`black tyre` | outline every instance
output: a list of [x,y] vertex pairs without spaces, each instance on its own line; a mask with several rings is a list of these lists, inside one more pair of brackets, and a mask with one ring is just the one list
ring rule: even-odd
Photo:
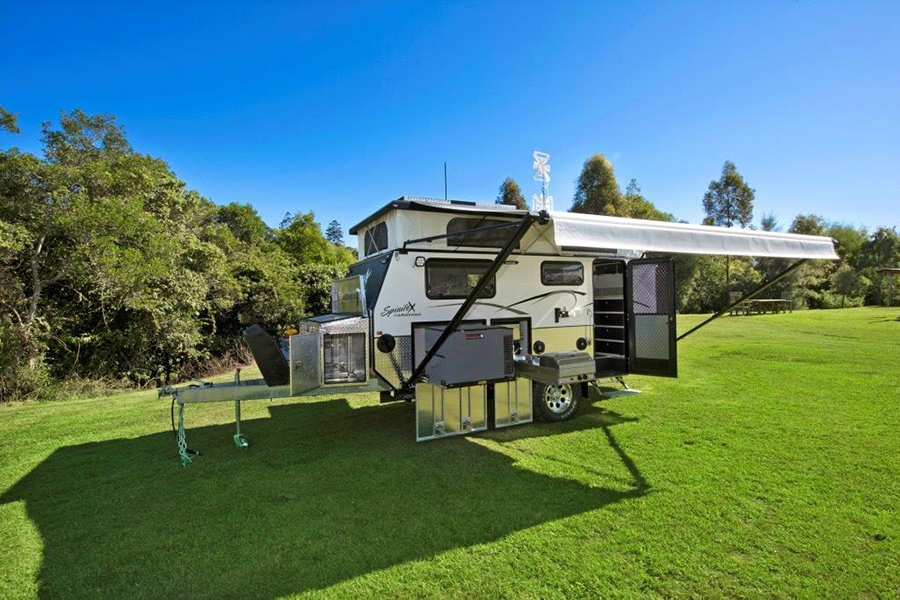
[[535,417],[539,420],[549,422],[559,422],[568,420],[576,413],[581,390],[581,386],[568,384],[560,385],[550,385],[535,383],[533,389],[533,401]]

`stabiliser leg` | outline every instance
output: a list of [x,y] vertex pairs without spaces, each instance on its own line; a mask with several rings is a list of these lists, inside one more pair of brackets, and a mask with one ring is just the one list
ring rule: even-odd
[[241,419],[241,402],[237,399],[235,402],[235,414],[236,432],[233,438],[236,447],[240,449],[245,449],[249,447],[249,438],[241,433],[240,429]]
[[[235,414],[236,432],[233,438],[233,440],[237,448],[242,449],[247,449],[249,446],[249,440],[245,435],[241,434],[240,428],[241,418],[241,400],[235,400]],[[236,386],[240,386],[240,367],[235,372],[234,382]]]

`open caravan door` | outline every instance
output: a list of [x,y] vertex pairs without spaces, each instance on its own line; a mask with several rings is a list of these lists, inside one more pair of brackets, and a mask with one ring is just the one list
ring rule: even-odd
[[628,373],[658,376],[677,377],[677,358],[674,271],[674,260],[669,258],[631,260],[627,263],[625,275],[625,306],[627,323]]

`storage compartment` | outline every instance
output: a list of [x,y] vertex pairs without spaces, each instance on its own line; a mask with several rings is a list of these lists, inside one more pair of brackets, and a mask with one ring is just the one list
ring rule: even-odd
[[627,344],[624,288],[625,282],[625,263],[621,261],[595,262],[593,269],[594,311],[594,356],[597,376],[624,373],[626,369],[626,342]]
[[595,325],[616,326],[623,327],[625,323],[624,311],[619,313],[595,313],[594,317]]
[[595,354],[607,354],[624,355],[624,341],[611,341],[597,340],[595,343]]
[[461,435],[487,429],[487,401],[486,386],[481,385],[462,387],[450,389],[426,383],[420,383],[415,386],[416,400],[416,420],[417,442],[455,435]]
[[342,383],[357,383],[366,381],[366,333],[340,333],[338,334],[324,334],[323,339],[323,349],[324,355],[323,368],[325,384]]
[[354,316],[329,314],[310,318],[300,324],[301,333],[291,336],[289,340],[290,351],[291,389],[292,395],[324,385],[358,384],[368,382],[368,319]]
[[532,422],[533,405],[532,400],[532,382],[524,378],[519,378],[513,381],[494,384],[494,427],[499,428]]
[[[452,332],[425,368],[425,373],[430,382],[447,387],[468,385],[480,383],[510,380],[514,378],[513,356],[513,330],[503,326],[492,326],[469,325],[463,326]],[[427,327],[424,332],[425,349],[430,349],[445,330],[441,327]]]
[[291,395],[298,395],[304,392],[320,387],[322,383],[322,338],[318,330],[306,333],[296,334],[289,338],[290,358],[290,381]]
[[624,327],[617,327],[599,326],[594,328],[594,335],[596,340],[613,341],[620,341],[624,342],[625,338],[625,331]]
[[595,301],[595,312],[611,312],[624,313],[624,299],[599,299]]

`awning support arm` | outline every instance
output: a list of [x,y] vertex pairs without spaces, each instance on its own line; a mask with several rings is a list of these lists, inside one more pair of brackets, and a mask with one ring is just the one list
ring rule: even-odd
[[426,367],[452,333],[461,323],[479,296],[527,232],[535,221],[545,225],[549,220],[549,215],[545,210],[537,214],[530,213],[523,216],[514,234],[507,242],[463,302],[449,323],[418,365],[408,380],[407,386],[411,387],[416,383],[424,372]]
[[807,259],[801,259],[794,263],[771,279],[762,283],[756,288],[738,300],[730,304],[720,311],[681,335],[677,337],[676,341],[680,341],[692,333],[727,313],[740,304],[756,296],[772,286],[809,260]]

